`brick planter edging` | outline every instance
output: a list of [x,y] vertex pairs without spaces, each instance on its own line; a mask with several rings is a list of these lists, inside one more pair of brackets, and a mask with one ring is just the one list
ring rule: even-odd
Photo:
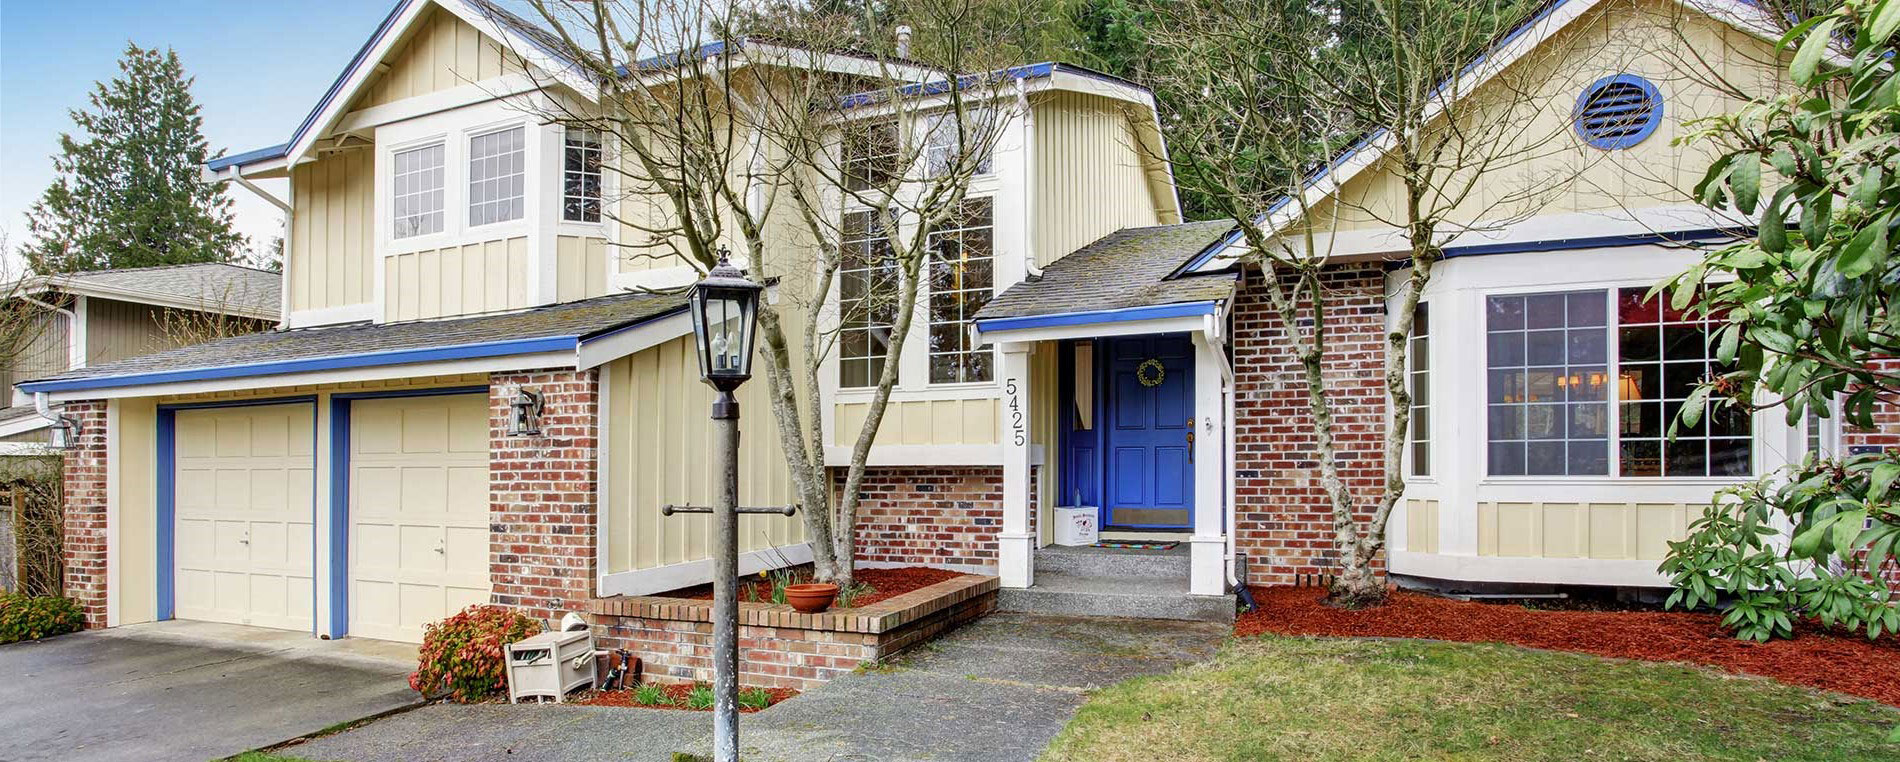
[[[883,659],[993,611],[1000,580],[994,576],[964,575],[860,608],[804,615],[783,604],[740,602],[740,638],[741,684],[811,689],[866,662]],[[601,647],[625,647],[645,661],[647,677],[662,681],[707,681],[711,680],[712,601],[658,596],[592,598],[587,609],[596,617],[595,632]]]

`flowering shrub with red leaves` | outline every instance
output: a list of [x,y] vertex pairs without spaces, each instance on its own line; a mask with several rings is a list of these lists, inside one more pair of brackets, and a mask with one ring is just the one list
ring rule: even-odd
[[511,608],[489,605],[473,605],[442,621],[427,625],[420,653],[418,670],[409,676],[410,687],[426,695],[447,695],[456,702],[467,703],[480,700],[503,689],[506,683],[504,646],[537,635],[543,628],[539,622]]

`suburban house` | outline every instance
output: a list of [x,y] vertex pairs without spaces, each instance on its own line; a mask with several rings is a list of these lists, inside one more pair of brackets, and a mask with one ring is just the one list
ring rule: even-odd
[[201,263],[195,264],[82,272],[31,277],[3,286],[5,298],[19,302],[20,326],[7,328],[18,336],[16,350],[0,373],[0,443],[45,443],[52,421],[37,413],[30,398],[15,393],[15,383],[113,362],[190,343],[212,329],[231,332],[268,329],[281,316],[280,274],[232,264]]
[[[20,385],[82,424],[67,463],[69,588],[96,627],[181,617],[414,642],[426,624],[477,601],[518,606],[548,621],[569,610],[595,613],[600,632],[663,643],[693,637],[693,629],[611,601],[673,590],[709,579],[705,518],[661,515],[660,506],[710,498],[708,389],[700,384],[683,297],[644,291],[692,282],[692,267],[616,256],[630,232],[600,221],[601,199],[615,198],[591,137],[527,115],[519,104],[590,95],[526,22],[481,0],[402,0],[285,144],[216,160],[207,170],[223,180],[289,179],[282,329],[49,374]],[[1153,95],[1138,84],[1059,63],[1018,67],[1022,93],[958,234],[988,243],[953,265],[982,308],[971,317],[921,296],[916,332],[975,330],[969,344],[913,341],[870,461],[859,564],[930,565],[997,574],[1006,606],[1135,606],[1134,615],[1230,616],[1235,558],[1245,555],[1250,583],[1289,583],[1333,569],[1296,366],[1230,223],[1185,222],[1161,150]],[[1709,366],[1700,326],[1641,299],[1641,291],[1696,259],[1688,245],[1725,240],[1748,227],[1690,204],[1700,153],[1671,145],[1684,120],[1732,109],[1736,98],[1681,71],[1683,44],[1737,79],[1777,59],[1772,34],[1744,3],[1677,0],[1555,1],[1462,74],[1461,91],[1481,95],[1496,72],[1537,62],[1569,146],[1546,161],[1590,165],[1555,202],[1459,236],[1425,295],[1413,373],[1418,406],[1406,504],[1393,525],[1388,571],[1430,583],[1662,586],[1656,561],[1713,491],[1844,439],[1821,421],[1790,429],[1772,411],[1664,440],[1661,423]],[[1389,203],[1395,188],[1374,135],[1313,178],[1308,204],[1265,210],[1279,230],[1305,224],[1288,207],[1332,215],[1335,383],[1357,484],[1379,479],[1384,334],[1403,256],[1391,230],[1345,211]],[[1180,540],[1168,577],[1121,577],[1050,549],[1055,508],[1093,505],[1107,537]],[[840,463],[870,395],[848,349],[822,378],[828,462]],[[768,415],[745,419],[743,501],[771,506],[791,499]],[[744,516],[741,573],[810,559],[797,518]],[[765,410],[763,383],[740,390],[748,409]]]

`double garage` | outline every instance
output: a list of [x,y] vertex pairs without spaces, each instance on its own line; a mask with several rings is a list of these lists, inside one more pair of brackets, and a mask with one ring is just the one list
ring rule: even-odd
[[[486,387],[323,396],[328,415],[320,415],[317,396],[158,407],[158,616],[411,642],[421,640],[424,625],[490,597],[489,490],[489,413]],[[323,495],[331,496],[331,511],[320,510]]]

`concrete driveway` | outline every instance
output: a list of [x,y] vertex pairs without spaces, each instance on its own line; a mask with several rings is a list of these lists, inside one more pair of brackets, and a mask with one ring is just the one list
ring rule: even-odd
[[47,640],[0,646],[0,757],[9,760],[210,760],[289,740],[334,725],[414,705],[420,698],[406,685],[406,672],[414,667],[415,646],[358,640],[320,641],[302,633],[184,622],[166,622],[67,635]]

